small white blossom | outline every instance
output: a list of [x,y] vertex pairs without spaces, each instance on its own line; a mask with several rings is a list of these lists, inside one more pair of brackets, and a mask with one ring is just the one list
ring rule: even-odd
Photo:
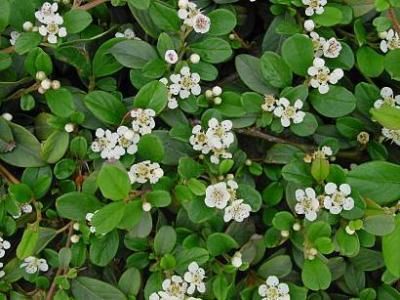
[[231,131],[233,123],[229,120],[225,120],[220,122],[215,118],[211,118],[208,122],[208,129],[206,135],[208,139],[208,143],[210,147],[219,149],[224,148],[228,148],[234,141],[234,136]]
[[310,84],[313,88],[317,88],[321,94],[326,94],[329,90],[329,84],[336,84],[344,75],[343,70],[339,68],[334,69],[331,73],[328,67],[325,66],[325,61],[318,57],[314,59],[313,64],[308,70],[308,73],[311,77]]
[[309,19],[307,20],[305,20],[304,25],[304,29],[309,32],[313,31],[315,28],[315,24],[313,20]]
[[182,99],[188,99],[191,94],[196,96],[201,94],[201,88],[199,84],[200,80],[200,75],[197,73],[191,73],[190,68],[185,66],[180,69],[180,74],[173,74],[170,76],[170,80],[172,83],[170,86],[170,90],[173,95],[178,95]]
[[204,155],[209,153],[211,149],[209,145],[208,144],[208,140],[207,136],[203,130],[202,129],[201,125],[195,125],[192,130],[192,134],[189,140],[190,144],[192,145],[193,149],[197,151],[201,151]]
[[182,279],[182,277],[175,275],[173,275],[169,280],[169,278],[164,280],[162,284],[163,291],[159,291],[158,293],[153,293],[150,297],[149,299],[152,300],[160,299],[161,300],[184,300],[188,284]]
[[289,290],[289,286],[285,283],[280,283],[278,277],[274,276],[268,276],[264,285],[263,283],[258,289],[258,293],[262,298],[262,300],[290,300]]
[[178,13],[178,17],[183,20],[185,25],[193,28],[195,32],[200,33],[206,33],[210,30],[211,20],[206,15],[202,14],[195,3],[188,1],[180,1],[178,4],[179,8]]
[[10,36],[10,40],[9,40],[11,45],[14,46],[16,43],[18,38],[20,37],[21,33],[20,33],[16,31],[11,31]]
[[32,205],[27,203],[23,204],[21,207],[21,211],[26,214],[28,213],[32,213],[33,209]]
[[203,293],[206,291],[205,283],[204,282],[205,276],[205,272],[203,268],[199,267],[199,265],[195,262],[191,262],[188,267],[188,271],[184,274],[184,279],[189,285],[187,289],[187,293],[191,295],[197,290],[198,292]]
[[68,124],[65,124],[64,129],[67,133],[71,133],[73,132],[75,127],[74,124],[70,123],[66,123]]
[[177,52],[174,50],[167,50],[164,57],[166,63],[167,62],[169,64],[175,64],[177,63],[179,58]]
[[65,27],[61,27],[55,22],[53,22],[45,25],[41,25],[39,28],[39,33],[44,37],[46,37],[47,41],[52,44],[56,44],[58,40],[58,37],[64,37],[68,34]]
[[205,204],[209,207],[215,207],[219,209],[223,209],[227,206],[228,202],[231,197],[231,195],[228,190],[227,185],[225,182],[221,182],[214,184],[207,187],[206,191]]
[[284,127],[289,127],[293,121],[294,124],[297,124],[303,122],[305,116],[304,112],[299,110],[303,107],[303,103],[299,98],[295,101],[294,105],[290,105],[290,103],[288,99],[284,98],[280,98],[277,103],[277,107],[275,108],[273,112],[275,116],[279,117],[281,120],[281,125]]
[[302,3],[307,6],[308,6],[305,11],[305,13],[307,16],[311,16],[315,14],[321,15],[324,11],[324,7],[327,3],[327,0],[302,0]]
[[214,164],[219,164],[221,158],[226,159],[231,159],[232,157],[232,153],[228,152],[226,149],[222,148],[218,149],[219,148],[214,148],[212,149],[212,153],[210,156],[210,161]]
[[143,211],[147,212],[151,211],[152,207],[151,203],[148,202],[144,202],[142,205],[142,207]]
[[132,129],[136,132],[137,132],[141,135],[143,135],[151,133],[153,128],[155,127],[155,122],[154,118],[156,114],[154,110],[150,109],[144,109],[138,108],[131,111],[130,114],[133,120],[132,121]]
[[216,97],[221,95],[222,93],[223,92],[221,87],[219,86],[214,86],[212,89],[213,96],[215,96]]
[[392,29],[391,29],[388,31],[383,33],[382,36],[383,40],[381,41],[380,46],[381,51],[385,53],[391,50],[400,49],[400,37],[398,32],[396,32]]
[[92,222],[91,224],[94,214],[98,211],[93,212],[95,213],[87,213],[85,217],[87,223],[89,227],[89,229],[91,233],[95,233],[96,231],[96,229],[93,225],[92,227]]
[[329,39],[323,44],[323,53],[324,57],[331,58],[336,58],[339,56],[342,49],[342,47],[341,43],[336,40],[337,39],[333,37]]
[[238,199],[233,201],[225,208],[224,213],[224,221],[227,222],[233,220],[237,222],[242,222],[242,221],[250,216],[251,206],[247,204],[243,203],[244,199]]
[[203,33],[207,33],[210,30],[211,22],[210,18],[205,15],[201,13],[199,13],[194,17],[193,24],[193,28],[195,32],[205,34]]
[[136,132],[129,128],[125,126],[121,126],[117,128],[117,133],[119,136],[118,141],[118,145],[123,148],[123,151],[125,155],[125,152],[132,155],[136,153],[138,148],[137,145],[140,139],[140,135]]
[[61,24],[63,23],[63,20],[61,16],[57,13],[58,9],[58,4],[56,3],[51,4],[48,2],[44,2],[40,10],[35,12],[35,17],[40,23],[47,24],[54,22]]
[[380,94],[382,98],[377,100],[374,102],[374,106],[375,108],[379,108],[384,104],[386,104],[392,107],[396,107],[400,108],[400,95],[398,95],[394,96],[394,94],[393,90],[389,87],[383,87],[380,92]]
[[26,31],[32,31],[34,27],[33,23],[29,21],[27,21],[23,23],[23,30]]
[[134,39],[136,37],[135,33],[132,29],[128,28],[123,31],[125,32],[119,32],[115,33],[115,37],[119,38]]
[[4,239],[0,237],[0,258],[4,257],[5,255],[6,250],[10,249],[11,245],[9,241],[5,240]]
[[349,210],[353,209],[354,205],[354,200],[350,197],[351,189],[350,185],[346,184],[342,184],[338,187],[335,183],[330,182],[325,185],[324,191],[326,195],[324,198],[324,207],[329,210],[333,214],[339,214],[343,210]]
[[75,244],[79,242],[80,238],[80,236],[76,234],[73,234],[70,239],[71,242]]
[[4,113],[0,116],[3,118],[8,121],[12,121],[13,118],[12,114],[8,113]]
[[325,38],[320,36],[317,32],[312,31],[312,32],[309,33],[309,35],[312,41],[314,52],[314,57],[322,57],[324,53],[323,51],[323,47],[326,42],[326,40]]
[[310,221],[315,221],[317,217],[317,215],[319,208],[319,202],[315,193],[314,189],[310,188],[306,188],[305,190],[300,189],[296,190],[295,195],[297,202],[295,206],[295,212],[298,214],[304,214],[306,219]]
[[268,112],[273,112],[277,105],[277,101],[279,101],[272,95],[265,95],[264,98],[264,102],[261,107],[263,111]]
[[120,156],[124,154],[119,148],[115,150],[119,137],[118,133],[114,133],[109,130],[104,130],[98,127],[95,134],[97,139],[91,144],[91,148],[93,152],[100,152],[100,156],[104,159],[119,159]]
[[25,258],[23,263],[20,266],[20,268],[24,268],[27,273],[30,274],[34,274],[38,272],[38,271],[47,272],[49,268],[46,260],[42,258],[40,258],[40,259],[33,256],[28,256],[30,257]]
[[400,131],[399,129],[395,130],[395,129],[382,128],[382,135],[386,138],[390,140],[396,144],[396,145],[400,146]]
[[234,255],[231,260],[231,264],[236,268],[240,268],[242,265],[243,264],[242,259],[242,255],[240,251],[236,251]]
[[193,64],[197,64],[199,63],[201,58],[200,57],[198,54],[194,53],[190,55],[190,59],[189,57],[191,63]]
[[138,183],[142,184],[148,182],[148,181],[152,184],[153,184],[157,183],[160,178],[165,174],[159,164],[154,162],[154,163],[148,160],[147,161],[143,161],[139,163],[132,165],[128,174],[132,183]]

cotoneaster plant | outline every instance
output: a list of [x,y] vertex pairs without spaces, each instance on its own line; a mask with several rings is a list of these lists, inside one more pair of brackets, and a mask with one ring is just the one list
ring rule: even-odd
[[212,300],[348,300],[399,300],[400,294],[400,1],[396,0],[192,0],[74,0],[44,1],[0,0],[0,299],[111,300]]

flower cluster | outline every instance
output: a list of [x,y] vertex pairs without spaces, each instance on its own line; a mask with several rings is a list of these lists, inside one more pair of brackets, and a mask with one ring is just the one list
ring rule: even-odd
[[38,271],[47,272],[49,268],[49,267],[46,260],[42,258],[38,258],[33,256],[29,256],[24,259],[24,261],[20,266],[20,268],[24,268],[26,273],[30,274],[34,274],[38,272]]
[[314,55],[315,57],[336,58],[339,56],[342,49],[342,46],[340,42],[338,42],[336,38],[332,37],[328,39],[328,40],[323,37],[320,36],[317,32],[313,31],[309,33],[309,35],[312,40],[314,49]]
[[289,290],[289,286],[285,283],[280,283],[278,277],[274,276],[268,276],[267,280],[266,278],[265,284],[260,285],[258,289],[258,293],[262,298],[260,299],[265,300],[290,300]]
[[56,90],[60,88],[61,86],[60,81],[56,80],[50,80],[45,73],[46,72],[40,71],[39,70],[36,74],[36,79],[39,83],[38,92],[41,94],[45,94],[46,92],[47,91],[51,89]]
[[[383,87],[380,92],[381,98],[375,101],[374,103],[374,107],[376,108],[380,108],[383,104],[400,109],[400,95],[395,96],[393,90],[389,87]],[[400,130],[398,129],[394,129],[382,128],[382,135],[386,138],[393,141],[395,144],[400,146]]]
[[211,151],[210,161],[215,164],[219,164],[221,157],[225,159],[232,158],[232,154],[229,152],[227,150],[234,141],[234,135],[231,131],[232,127],[232,122],[229,120],[225,120],[220,122],[215,118],[211,118],[208,122],[208,127],[207,131],[203,131],[201,125],[196,125],[192,130],[192,135],[189,140],[194,150],[201,152],[203,154],[209,154]]
[[327,4],[327,0],[302,0],[302,3],[308,7],[305,10],[305,14],[308,16],[312,16],[315,14],[319,15],[323,14],[324,10],[324,6]]
[[58,12],[58,4],[54,3],[50,4],[49,2],[45,2],[42,6],[40,10],[35,12],[35,17],[40,24],[41,24],[38,29],[39,33],[51,44],[56,44],[58,40],[58,37],[64,37],[68,34],[66,28],[61,26],[65,22]]
[[127,28],[123,31],[125,32],[117,32],[115,33],[115,37],[119,38],[134,39],[139,39],[136,36],[135,32],[130,28]]
[[354,207],[354,201],[352,197],[350,197],[351,193],[351,189],[350,185],[346,184],[342,184],[338,187],[335,183],[330,182],[325,185],[324,190],[325,194],[317,197],[315,190],[309,187],[304,190],[300,189],[296,189],[295,196],[297,201],[295,208],[296,213],[300,215],[304,214],[306,219],[310,221],[315,221],[321,205],[320,200],[321,200],[324,208],[328,210],[332,214],[338,214],[342,212],[342,210],[352,210]]
[[195,32],[203,34],[209,32],[211,24],[211,20],[198,9],[196,4],[187,0],[179,0],[178,5],[179,8],[178,13],[179,18],[183,20],[185,25],[193,29]]
[[92,221],[94,214],[96,214],[97,211],[92,212],[94,213],[87,213],[85,217],[86,222],[89,227],[89,231],[92,233],[95,233],[96,232],[96,228],[92,225]]
[[301,110],[303,106],[303,102],[299,99],[296,100],[292,106],[290,102],[287,98],[282,97],[278,99],[271,95],[266,95],[264,98],[264,102],[261,107],[263,111],[268,112],[272,112],[276,117],[280,118],[281,124],[284,127],[289,127],[293,123],[298,124],[304,121],[305,113]]
[[107,129],[98,128],[95,133],[96,137],[95,141],[91,145],[92,152],[99,152],[101,157],[104,159],[113,160],[119,160],[122,155],[129,154],[131,155],[137,153],[137,145],[140,139],[140,136],[151,133],[153,128],[155,127],[155,120],[154,122],[155,112],[151,109],[143,109],[139,108],[131,111],[130,115],[132,119],[131,128],[124,126],[119,126],[116,132],[113,132]]
[[[179,96],[180,99],[188,99],[191,95],[198,96],[201,92],[201,88],[199,84],[200,80],[200,75],[197,73],[192,73],[189,67],[185,66],[181,68],[179,73],[170,75],[169,80],[166,77],[159,80],[168,87],[169,94],[168,101],[168,108],[173,109],[177,108],[179,106],[178,104],[177,97]],[[168,50],[166,54],[172,57],[166,58],[169,63],[176,63],[177,59],[173,58],[176,55],[172,52],[168,53]]]
[[336,84],[344,75],[343,69],[337,68],[332,71],[327,67],[325,66],[325,62],[322,58],[316,57],[313,62],[313,66],[308,68],[308,74],[311,76],[310,81],[310,85],[314,88],[318,89],[319,93],[324,94],[328,93],[329,89],[329,84]]
[[385,53],[391,50],[400,49],[400,34],[392,29],[389,30],[384,32],[382,32],[379,34],[382,39],[380,43],[380,47],[381,51]]
[[304,160],[306,163],[310,163],[315,160],[320,158],[322,159],[326,159],[332,156],[333,154],[331,147],[327,146],[323,146],[322,148],[317,150],[310,154],[306,154],[304,158]]
[[169,300],[176,299],[189,300],[193,300],[197,299],[192,296],[197,292],[201,293],[205,293],[206,287],[204,281],[205,277],[205,270],[198,265],[197,262],[191,262],[188,267],[188,269],[185,273],[183,277],[177,275],[173,275],[169,278],[165,279],[162,284],[162,290],[154,293],[150,295],[149,300]]
[[214,184],[208,186],[206,190],[205,203],[208,207],[224,210],[224,221],[229,223],[232,219],[237,222],[241,222],[250,216],[251,206],[245,203],[243,199],[237,199],[237,193],[238,185],[235,181],[230,179],[226,182],[221,182]]
[[143,184],[149,181],[152,185],[153,184],[157,183],[160,178],[163,177],[164,173],[162,169],[158,163],[149,161],[150,160],[146,160],[132,165],[128,173],[131,183],[138,183]]

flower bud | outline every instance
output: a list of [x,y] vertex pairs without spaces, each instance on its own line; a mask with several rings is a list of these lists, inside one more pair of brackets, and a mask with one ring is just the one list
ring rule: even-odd
[[218,86],[216,86],[212,88],[213,97],[214,96],[220,96],[222,93],[222,88]]
[[220,105],[222,102],[222,98],[218,97],[214,98],[214,104],[216,105]]
[[205,95],[206,98],[212,98],[213,97],[213,93],[212,90],[206,90]]
[[315,27],[315,24],[313,20],[309,19],[308,21],[307,19],[304,23],[304,29],[309,32],[313,31]]
[[80,230],[80,224],[78,223],[74,223],[73,225],[73,229],[76,231]]
[[48,77],[46,75],[43,71],[39,71],[35,74],[37,75],[35,76],[37,80],[43,81],[44,80]]
[[51,87],[51,83],[52,83],[49,79],[46,79],[42,80],[40,84],[43,89],[46,90],[50,89]]
[[73,244],[74,242],[74,244],[79,242],[80,238],[80,236],[75,234],[71,236],[70,239]]
[[13,117],[10,113],[3,113],[2,116],[5,120],[10,121],[14,118]]
[[198,54],[194,53],[192,54],[191,54],[190,58],[190,62],[194,64],[198,64],[200,61],[200,56]]
[[357,135],[357,140],[360,144],[364,145],[368,144],[370,137],[368,132],[362,131]]
[[52,89],[56,90],[60,88],[61,86],[60,81],[56,80],[53,80],[51,83],[51,85]]
[[74,124],[70,123],[66,123],[68,124],[65,124],[64,128],[67,133],[70,133],[74,131],[74,126],[75,128]]
[[301,227],[301,225],[300,224],[296,222],[296,223],[293,224],[292,229],[295,231],[300,231]]
[[281,232],[281,236],[284,238],[288,238],[290,234],[290,232],[286,230],[282,230]]
[[143,211],[148,212],[152,209],[152,205],[148,202],[144,202],[142,205],[142,207]]
[[33,26],[32,22],[28,21],[26,22],[24,22],[23,25],[23,30],[26,31],[32,31],[33,27]]

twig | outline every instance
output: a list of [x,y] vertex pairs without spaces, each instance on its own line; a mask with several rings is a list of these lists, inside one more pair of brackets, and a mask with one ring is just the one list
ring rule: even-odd
[[78,9],[85,10],[89,10],[97,6],[109,1],[110,0],[96,0],[92,1],[86,4],[82,5],[76,8]]
[[0,175],[6,179],[9,183],[16,184],[20,183],[20,181],[9,172],[4,166],[0,164]]
[[15,51],[15,47],[13,46],[9,46],[11,47],[5,48],[0,50],[0,52],[5,53],[7,54],[12,53]]
[[388,17],[391,21],[396,32],[400,33],[400,24],[398,20],[397,19],[396,14],[393,8],[390,8],[388,11]]

